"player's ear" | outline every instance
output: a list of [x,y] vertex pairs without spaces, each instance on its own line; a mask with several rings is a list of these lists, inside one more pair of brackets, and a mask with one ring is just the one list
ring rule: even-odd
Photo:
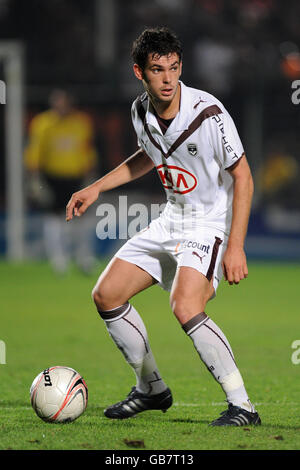
[[138,64],[134,64],[133,66],[133,70],[135,75],[139,80],[143,80],[143,72],[141,68],[140,68]]

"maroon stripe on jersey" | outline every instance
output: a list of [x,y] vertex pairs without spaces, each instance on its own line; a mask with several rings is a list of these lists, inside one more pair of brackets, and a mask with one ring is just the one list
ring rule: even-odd
[[168,158],[180,145],[198,129],[205,119],[206,119],[215,115],[222,113],[221,109],[216,105],[211,105],[203,110],[192,122],[189,126],[178,138],[172,145],[167,153],[166,158]]
[[147,124],[145,120],[146,112],[142,103],[141,98],[140,98],[137,104],[137,111],[140,118],[143,124],[145,131],[147,134],[151,142],[163,155],[164,156],[166,157],[166,155],[159,143],[155,140],[151,133]]
[[222,113],[222,110],[216,105],[212,105],[202,110],[200,114],[194,119],[186,130],[178,137],[176,141],[172,144],[167,153],[165,153],[160,145],[154,138],[151,133],[149,128],[145,120],[146,112],[144,107],[140,98],[137,104],[137,111],[140,118],[143,124],[145,130],[151,142],[163,155],[166,159],[170,157],[175,150],[189,137],[200,127],[204,120],[215,115]]
[[211,259],[209,267],[207,272],[206,277],[209,280],[207,281],[211,281],[215,266],[217,255],[218,255],[219,247],[222,242],[221,238],[215,237],[215,242],[213,247]]

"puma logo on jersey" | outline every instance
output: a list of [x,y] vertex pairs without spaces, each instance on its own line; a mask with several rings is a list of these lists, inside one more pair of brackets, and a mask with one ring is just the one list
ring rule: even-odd
[[202,265],[202,262],[203,258],[207,255],[200,256],[197,252],[193,251],[192,254],[196,256],[200,259]]
[[190,192],[196,188],[197,184],[197,179],[193,174],[186,170],[182,168],[172,165],[162,164],[156,167],[162,183],[164,188],[172,190],[174,193],[183,194]]

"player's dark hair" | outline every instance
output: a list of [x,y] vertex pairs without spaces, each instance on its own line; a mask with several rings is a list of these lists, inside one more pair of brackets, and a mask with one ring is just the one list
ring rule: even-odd
[[182,46],[180,40],[173,31],[166,27],[158,27],[154,28],[146,28],[141,34],[133,43],[132,52],[131,54],[134,62],[144,71],[149,54],[156,55],[160,57],[173,53],[177,53],[181,62],[182,58]]

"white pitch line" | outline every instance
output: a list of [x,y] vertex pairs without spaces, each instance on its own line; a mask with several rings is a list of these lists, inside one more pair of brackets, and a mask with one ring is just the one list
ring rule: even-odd
[[16,405],[15,407],[11,406],[1,406],[1,403],[0,406],[0,412],[1,414],[1,410],[8,410],[25,409],[32,409],[32,407],[28,406],[20,406]]
[[[192,407],[213,406],[225,406],[227,402],[219,402],[203,403],[205,402],[199,403],[182,403],[176,402],[172,404],[174,405],[172,406],[183,407]],[[254,406],[280,406],[284,405],[291,406],[299,406],[299,403],[295,402],[256,402],[258,403],[253,403]]]
[[[204,403],[206,402],[196,403],[173,402],[173,406],[178,407],[188,407],[195,408],[199,407],[222,406],[226,406],[226,402],[216,402]],[[252,404],[257,407],[262,406],[280,406],[284,405],[289,406],[299,406],[299,403],[295,402],[258,402]],[[16,405],[15,407],[11,406],[3,406],[2,407],[0,403],[0,414],[2,410],[13,410],[20,409],[29,410],[33,408],[30,406],[20,406]],[[108,405],[103,405],[93,405],[94,408],[104,408]]]

